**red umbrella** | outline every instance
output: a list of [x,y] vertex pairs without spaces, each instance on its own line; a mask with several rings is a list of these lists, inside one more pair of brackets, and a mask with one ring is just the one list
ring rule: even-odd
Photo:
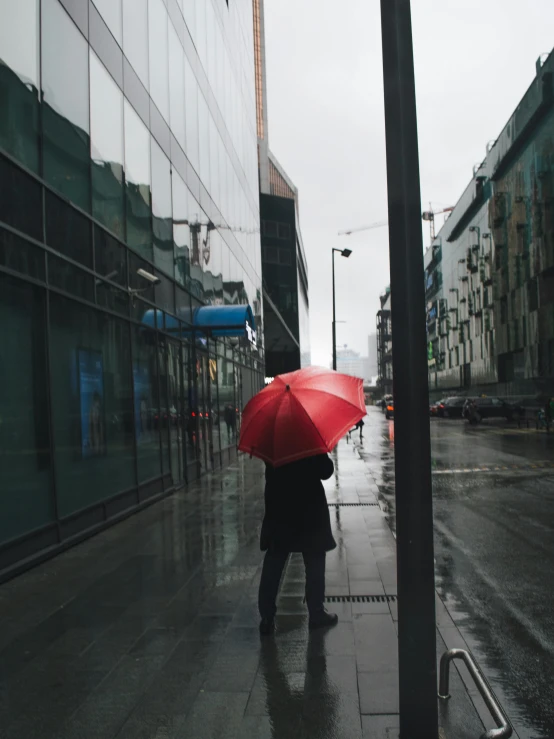
[[278,466],[311,456],[331,451],[343,435],[366,414],[362,380],[319,367],[309,367],[278,376],[247,403],[242,416],[239,450],[260,458],[274,466]]

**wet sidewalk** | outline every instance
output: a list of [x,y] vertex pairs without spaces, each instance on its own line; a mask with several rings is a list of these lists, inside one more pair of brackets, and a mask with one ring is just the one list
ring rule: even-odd
[[[258,539],[263,510],[263,464],[243,457],[231,468],[202,480],[0,588],[0,739],[255,739],[363,739],[384,739],[398,736],[398,698],[395,542],[377,501],[377,488],[355,446],[342,441],[334,454],[335,476],[325,484],[338,548],[327,556],[327,608],[339,614],[339,624],[326,632],[309,633],[305,606],[302,559],[292,556],[282,583],[275,638],[259,639],[256,600],[262,559]],[[479,736],[484,727],[457,672],[452,669],[451,700],[441,711],[445,738]],[[463,646],[440,600],[437,620],[452,646]],[[439,631],[438,654],[447,648]]]

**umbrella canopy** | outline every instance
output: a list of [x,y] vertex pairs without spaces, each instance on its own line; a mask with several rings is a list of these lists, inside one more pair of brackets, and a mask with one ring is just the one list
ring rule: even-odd
[[278,466],[311,456],[331,451],[343,435],[366,414],[362,380],[320,367],[309,367],[289,373],[276,376],[272,383],[257,394],[247,403],[242,416],[239,450],[260,458],[274,466]]

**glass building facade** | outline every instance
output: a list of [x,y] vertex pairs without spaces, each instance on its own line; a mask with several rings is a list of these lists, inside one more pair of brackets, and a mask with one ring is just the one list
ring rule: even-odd
[[485,160],[475,168],[472,180],[427,253],[425,260],[429,374],[431,391],[462,390],[472,393],[537,397],[554,394],[554,58],[552,53],[549,58],[538,60],[536,78],[497,140],[489,144]]
[[[0,0],[0,335],[0,571],[9,572],[21,562],[95,530],[204,472],[229,462],[235,453],[242,406],[264,383],[261,262],[252,2],[241,0]],[[229,338],[199,328],[194,319],[200,306],[250,305],[257,328],[257,343],[245,331]]]

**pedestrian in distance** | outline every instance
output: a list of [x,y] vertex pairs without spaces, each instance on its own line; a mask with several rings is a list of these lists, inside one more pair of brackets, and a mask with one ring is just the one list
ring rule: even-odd
[[260,547],[265,554],[259,590],[260,634],[265,635],[273,633],[276,610],[276,601],[283,570],[290,553],[301,552],[304,560],[306,580],[306,601],[309,613],[309,629],[333,626],[338,622],[338,616],[327,612],[324,607],[326,552],[337,548],[332,532],[328,504],[321,480],[330,479],[334,470],[333,462],[327,454],[320,454],[277,467],[266,464],[265,481],[265,514],[261,530]]
[[361,420],[355,425],[355,427],[349,431],[349,435],[350,435],[358,429],[359,429],[360,433],[360,442],[363,438],[363,430],[364,422],[365,421]]

